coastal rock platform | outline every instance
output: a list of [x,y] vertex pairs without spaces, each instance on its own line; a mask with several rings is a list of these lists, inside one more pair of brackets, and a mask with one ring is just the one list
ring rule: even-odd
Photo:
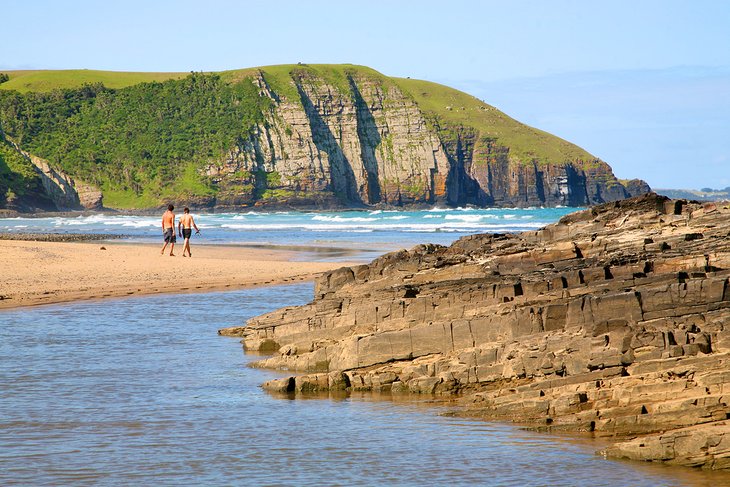
[[730,208],[727,204],[687,202],[650,194],[582,210],[538,231],[515,234],[487,234],[464,237],[449,246],[423,245],[382,256],[369,264],[330,271],[317,280],[313,302],[303,306],[286,308],[252,319],[244,326],[220,330],[222,334],[242,337],[245,349],[275,354],[257,362],[255,366],[292,371],[298,375],[266,382],[265,389],[295,393],[332,390],[361,390],[456,395],[464,415],[524,423],[549,431],[583,431],[616,440],[601,453],[610,457],[657,461],[715,469],[730,469]]

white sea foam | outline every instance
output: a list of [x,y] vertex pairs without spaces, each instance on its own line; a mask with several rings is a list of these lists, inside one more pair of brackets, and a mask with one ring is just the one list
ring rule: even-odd
[[127,228],[139,228],[156,227],[160,225],[159,221],[156,220],[152,221],[129,221],[107,222],[102,223],[105,225],[115,226],[119,226]]
[[490,224],[475,222],[465,222],[459,221],[430,224],[420,223],[389,224],[341,223],[317,223],[313,224],[299,223],[290,223],[248,224],[236,223],[224,224],[220,227],[236,230],[268,230],[272,231],[279,230],[338,231],[359,231],[363,230],[374,231],[403,231],[416,232],[420,231],[429,232],[442,230],[457,231],[516,231],[529,228],[539,228],[544,225],[537,223],[533,223],[511,226],[507,226],[503,224]]
[[[209,241],[228,242],[280,240],[290,242],[309,242],[317,233],[335,242],[345,241],[355,242],[360,240],[355,234],[363,234],[361,240],[366,243],[380,238],[385,242],[418,241],[417,233],[445,233],[440,239],[446,242],[452,240],[452,235],[487,232],[516,232],[539,228],[557,219],[550,213],[543,213],[539,210],[513,209],[435,208],[427,211],[377,210],[362,212],[283,212],[277,213],[252,211],[205,214],[196,214],[196,223],[202,228]],[[112,233],[128,235],[132,238],[148,238],[159,229],[160,221],[159,216],[141,216],[96,214],[76,217],[20,218],[0,219],[0,229],[6,226],[8,231],[59,231]]]
[[378,221],[378,218],[356,217],[345,217],[337,215],[333,216],[323,215],[315,215],[311,220],[320,221],[343,222],[371,222]]
[[445,220],[455,220],[467,222],[476,222],[480,220],[487,215],[454,215],[448,214],[450,215],[445,215]]

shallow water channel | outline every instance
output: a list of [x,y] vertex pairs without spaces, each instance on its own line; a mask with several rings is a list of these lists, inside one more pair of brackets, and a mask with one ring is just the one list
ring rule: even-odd
[[242,323],[246,318],[286,305],[305,303],[313,296],[311,283],[220,293],[138,297],[0,311],[0,485],[445,485],[555,486],[559,485],[630,486],[730,485],[729,475],[635,463],[610,461],[594,454],[599,445],[589,440],[527,432],[511,425],[462,419],[442,414],[448,410],[429,399],[420,397],[391,400],[364,395],[334,399],[290,400],[269,396],[258,384],[278,374],[246,367],[255,357],[243,354],[237,339],[217,336],[217,329]]

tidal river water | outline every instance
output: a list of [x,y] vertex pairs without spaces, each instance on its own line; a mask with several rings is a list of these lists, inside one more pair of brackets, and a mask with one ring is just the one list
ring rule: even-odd
[[0,486],[81,485],[466,485],[524,486],[728,486],[728,476],[636,463],[609,461],[593,453],[600,445],[594,441],[527,432],[512,425],[455,418],[444,413],[449,409],[427,397],[375,398],[366,395],[308,400],[279,398],[266,394],[258,385],[278,374],[246,367],[255,357],[244,354],[237,339],[217,336],[217,328],[240,324],[252,316],[283,306],[305,303],[313,296],[311,284],[218,293],[138,297],[0,311]]

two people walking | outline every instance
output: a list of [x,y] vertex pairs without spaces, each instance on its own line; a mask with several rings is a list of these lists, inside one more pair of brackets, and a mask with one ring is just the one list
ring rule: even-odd
[[[170,246],[170,256],[174,256],[173,250],[176,242],[174,206],[170,203],[167,210],[162,217],[162,226],[164,242],[161,252],[164,256],[168,243]],[[192,228],[196,229],[196,234],[201,233],[195,222],[193,216],[189,213],[189,208],[185,207],[184,212],[179,221],[177,230],[180,237],[184,239],[183,257],[187,256],[191,257],[190,245],[189,241],[192,234]]]

